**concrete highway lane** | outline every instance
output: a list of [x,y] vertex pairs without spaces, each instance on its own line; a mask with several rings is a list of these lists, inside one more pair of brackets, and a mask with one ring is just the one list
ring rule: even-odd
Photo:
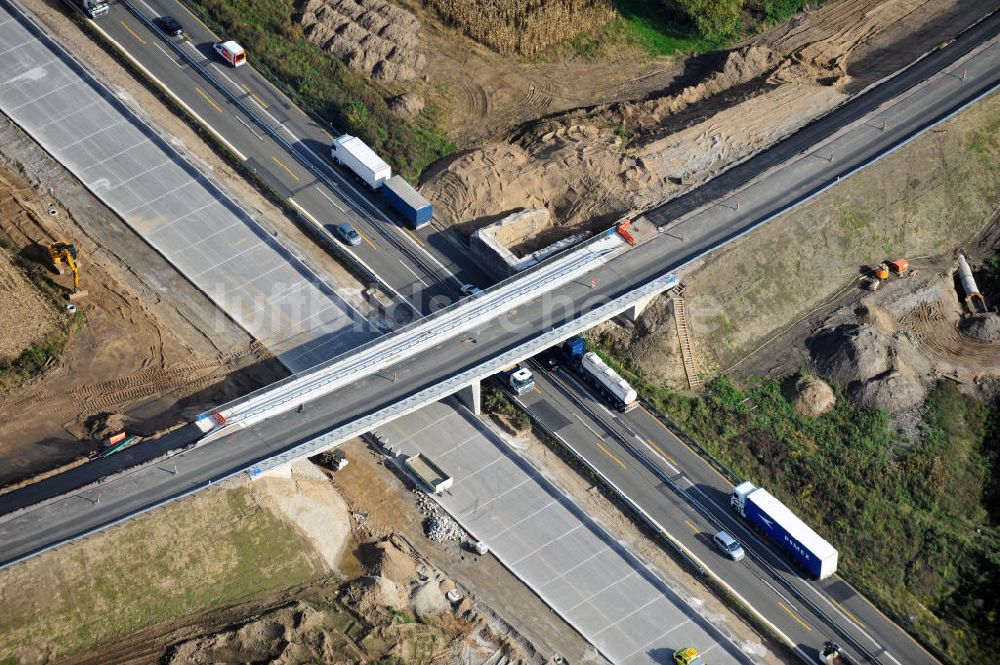
[[[486,285],[491,282],[468,257],[456,241],[432,225],[419,231],[408,230],[399,217],[380,202],[379,197],[345,171],[336,169],[328,158],[333,135],[301,110],[252,68],[252,54],[247,54],[250,65],[232,69],[213,52],[212,43],[220,40],[181,5],[171,0],[142,0],[132,5],[136,14],[120,3],[112,6],[109,14],[94,23],[176,97],[276,191],[290,201],[310,221],[322,228],[346,222],[354,226],[364,240],[358,247],[339,246],[340,251],[352,253],[423,314],[455,299],[463,283]],[[181,21],[187,34],[182,38],[170,38],[153,25],[149,19],[169,14]],[[265,123],[282,141],[266,131],[259,123]],[[238,99],[236,104],[225,92]]]
[[[562,369],[550,374],[535,365],[536,391],[517,398],[540,422],[584,458],[645,511],[706,568],[723,580],[812,659],[826,638],[840,642],[862,661],[900,665],[938,662],[898,626],[890,621],[838,576],[819,582],[804,579],[785,555],[748,528],[729,506],[729,493],[733,485],[644,408],[625,414],[611,411],[599,397],[595,397],[570,371]],[[732,562],[716,550],[710,538],[718,530],[726,530],[741,542],[750,555],[741,562]],[[850,648],[852,643],[864,648],[863,652]]]

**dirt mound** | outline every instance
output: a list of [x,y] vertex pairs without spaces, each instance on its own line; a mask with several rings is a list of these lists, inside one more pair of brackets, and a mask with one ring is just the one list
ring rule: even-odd
[[895,332],[896,328],[895,322],[892,316],[886,310],[867,300],[863,300],[860,305],[855,311],[859,323],[870,325],[878,330],[889,333]]
[[855,383],[849,391],[849,395],[857,407],[874,410],[881,409],[893,414],[899,413],[921,406],[926,396],[927,390],[911,369],[899,363],[896,369],[886,372],[867,381]]
[[387,103],[390,110],[397,115],[404,118],[411,118],[417,116],[423,111],[425,104],[424,98],[415,93],[408,92],[401,95],[391,98]]
[[88,418],[84,423],[87,434],[92,438],[96,440],[102,440],[113,434],[128,430],[129,426],[133,423],[132,419],[121,413],[101,413]]
[[253,618],[237,627],[208,636],[183,642],[176,646],[167,662],[171,665],[213,665],[219,663],[275,662],[283,655],[292,640],[305,628],[313,626],[316,613],[311,607],[302,603],[295,603]]
[[978,314],[965,319],[960,322],[959,327],[961,333],[970,338],[982,342],[1000,344],[1000,315],[993,313],[987,313],[985,314]]
[[372,616],[385,611],[389,608],[400,610],[407,609],[408,601],[398,584],[387,578],[379,576],[363,576],[354,581],[344,592],[343,601],[358,612],[367,616]]
[[676,95],[662,97],[645,102],[620,104],[611,111],[619,116],[627,129],[650,129],[659,125],[666,117],[679,113],[692,105],[708,99],[722,92],[755,79],[767,76],[775,71],[782,60],[781,56],[765,46],[751,46],[729,52],[726,56],[720,69],[702,82],[686,88]]
[[790,401],[794,409],[801,415],[809,417],[817,417],[832,411],[836,403],[836,397],[831,387],[819,378],[812,376],[802,376],[797,379],[791,387]]
[[892,336],[869,325],[842,324],[832,329],[824,329],[808,341],[814,363],[819,373],[845,386],[857,381],[863,381],[886,372],[890,369],[890,347],[892,343]]
[[363,543],[358,550],[358,555],[363,570],[369,575],[387,578],[400,585],[407,586],[417,577],[416,563],[410,555],[402,550],[391,538]]
[[434,617],[450,611],[451,607],[439,582],[432,579],[417,586],[412,593],[412,604],[415,615],[422,620]]
[[341,60],[354,69],[380,81],[394,83],[411,80],[424,72],[427,60],[419,51],[419,35],[420,23],[411,12],[382,0],[309,0],[303,8],[300,18],[304,33],[310,40],[331,55]]

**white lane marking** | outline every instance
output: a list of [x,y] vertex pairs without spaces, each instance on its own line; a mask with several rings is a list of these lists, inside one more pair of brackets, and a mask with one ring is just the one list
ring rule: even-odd
[[153,17],[159,16],[155,10],[143,0],[139,0],[140,4],[142,4],[148,11]]
[[401,260],[397,259],[398,262],[409,272],[422,284],[426,287],[430,287],[427,283],[408,266]]
[[579,420],[581,424],[593,434],[599,441],[603,441],[605,439],[601,435],[586,423],[577,413],[572,414]]
[[334,205],[337,209],[346,214],[347,213],[336,200],[327,195],[321,188],[317,187],[317,191],[324,197]]
[[637,440],[667,466],[676,474],[680,474],[679,469],[663,456],[658,450],[654,449],[646,439],[637,434],[633,434],[634,438]]
[[162,52],[163,52],[165,56],[179,68],[183,69],[183,65],[176,60],[159,44],[154,42],[154,46]]

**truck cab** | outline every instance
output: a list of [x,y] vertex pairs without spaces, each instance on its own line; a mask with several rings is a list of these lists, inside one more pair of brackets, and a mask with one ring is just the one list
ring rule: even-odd
[[746,497],[752,492],[758,488],[750,482],[746,481],[733,488],[731,495],[731,505],[741,516],[746,517]]
[[518,365],[516,365],[506,369],[501,372],[501,377],[505,386],[516,395],[522,395],[534,389],[535,385],[533,375],[531,371]]

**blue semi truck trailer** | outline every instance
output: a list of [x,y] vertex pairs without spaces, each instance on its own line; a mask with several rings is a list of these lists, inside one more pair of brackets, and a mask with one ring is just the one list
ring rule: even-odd
[[381,192],[384,199],[389,205],[404,217],[412,229],[419,229],[430,222],[433,215],[432,204],[400,176],[396,175],[382,182]]
[[790,555],[810,574],[817,579],[823,579],[833,575],[837,568],[838,554],[837,550],[797,517],[787,507],[765,490],[757,487],[749,482],[743,482],[732,490],[731,504],[738,512]]

